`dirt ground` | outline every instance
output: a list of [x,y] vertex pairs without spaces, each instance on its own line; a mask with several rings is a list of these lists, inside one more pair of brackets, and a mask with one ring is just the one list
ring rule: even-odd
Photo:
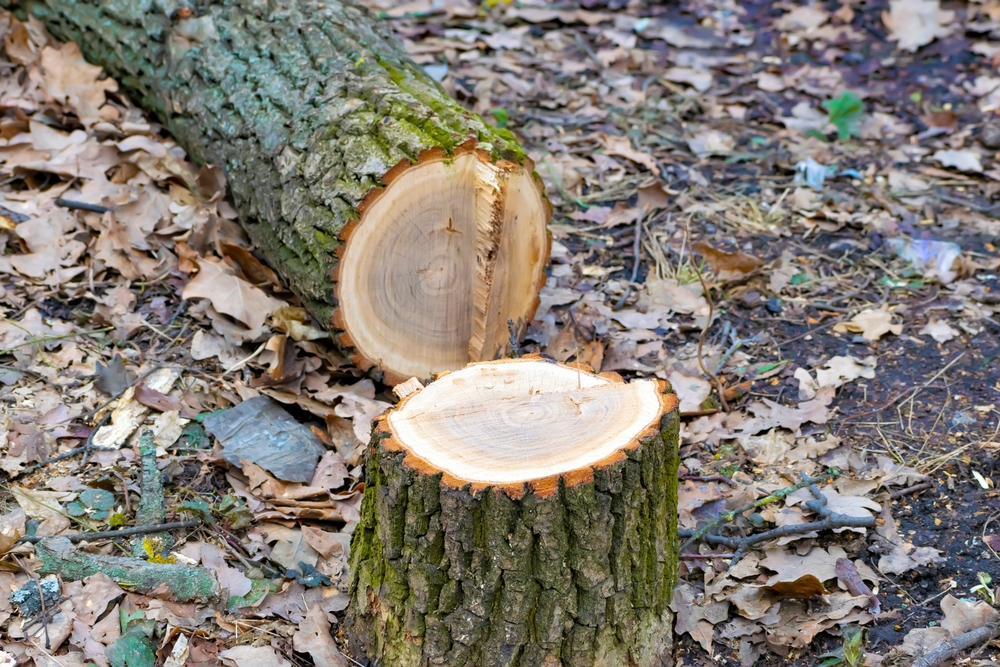
[[[906,664],[951,636],[994,622],[1000,557],[997,451],[1000,446],[1000,200],[1000,1],[830,0],[823,2],[583,0],[579,3],[368,0],[403,38],[411,55],[465,106],[515,132],[530,154],[553,202],[553,257],[539,312],[520,347],[626,376],[669,379],[683,401],[681,529],[695,530],[727,511],[832,470],[831,481],[815,485],[832,511],[871,524],[787,535],[750,547],[737,563],[728,545],[698,541],[686,547],[676,601],[679,665],[818,665],[843,646],[853,627],[864,627],[865,665]],[[79,509],[88,529],[107,529],[115,515],[128,523],[140,477],[129,435],[89,458],[34,464],[90,441],[108,408],[142,405],[157,434],[171,520],[184,520],[181,503],[206,502],[227,518],[220,527],[177,530],[176,553],[209,566],[249,597],[257,562],[294,570],[303,558],[321,578],[303,570],[285,575],[262,601],[221,611],[193,603],[184,613],[119,587],[65,586],[61,603],[68,628],[57,656],[84,656],[101,664],[127,627],[97,630],[116,606],[159,622],[154,644],[163,658],[176,648],[177,633],[191,635],[187,665],[278,659],[317,666],[344,646],[305,641],[303,628],[329,635],[346,607],[346,549],[357,515],[368,425],[395,398],[352,366],[251,254],[220,188],[108,81],[33,23],[26,27],[5,19],[5,59],[0,65],[0,213],[0,397],[5,409],[0,435],[7,480],[0,490],[0,579],[5,591],[25,586],[37,565],[30,546],[3,542],[34,519],[44,535],[68,530],[71,506],[87,488],[113,493],[111,513],[90,505]],[[273,397],[331,448],[311,486],[280,483],[260,468],[230,466],[213,450],[198,417],[262,394]],[[816,519],[807,487],[716,528],[714,534],[731,540]],[[55,665],[27,638],[5,594],[0,597],[0,643],[20,659]],[[222,295],[184,290],[209,265],[252,298],[246,311],[225,311]],[[879,598],[879,611],[840,574],[844,560]],[[160,390],[138,401],[134,388],[167,368],[175,373]],[[959,664],[992,664],[998,652],[991,647],[961,656]],[[60,207],[58,197],[103,206],[104,211]],[[59,86],[68,71],[81,87],[71,94]],[[100,615],[81,611],[86,600],[102,600]]]

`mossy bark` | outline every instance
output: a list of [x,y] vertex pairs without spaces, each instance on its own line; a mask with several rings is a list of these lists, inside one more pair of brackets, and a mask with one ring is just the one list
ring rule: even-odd
[[449,153],[471,138],[494,157],[523,163],[524,155],[510,131],[493,128],[452,100],[445,91],[408,57],[380,19],[349,0],[201,0],[0,0],[0,6],[35,15],[60,39],[75,41],[89,60],[101,65],[159,119],[195,160],[223,166],[242,223],[268,260],[324,326],[331,327],[336,301],[331,280],[343,226],[358,215],[358,207],[389,170],[405,159],[414,162],[424,150],[439,148]]
[[69,540],[60,536],[39,541],[35,546],[35,554],[41,562],[40,574],[57,574],[66,581],[79,581],[100,572],[122,586],[143,594],[163,597],[181,602],[207,602],[219,599],[220,590],[219,585],[212,572],[202,567],[148,562],[139,559],[93,554],[73,548]]
[[660,667],[672,664],[672,616],[669,608],[677,568],[677,411],[664,415],[659,433],[628,452],[626,460],[595,470],[591,481],[571,486],[562,483],[556,493],[542,498],[530,492],[517,499],[493,487],[474,494],[442,484],[441,475],[425,475],[403,464],[404,452],[385,450],[378,435],[373,439],[361,519],[351,541],[351,599],[347,627],[355,649],[394,667]]

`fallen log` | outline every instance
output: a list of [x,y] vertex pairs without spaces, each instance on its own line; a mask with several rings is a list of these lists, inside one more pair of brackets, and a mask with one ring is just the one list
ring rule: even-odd
[[390,383],[501,357],[509,347],[508,320],[523,328],[533,315],[549,254],[546,224],[551,212],[531,163],[509,131],[492,127],[451,99],[406,53],[378,18],[350,0],[285,0],[275,3],[215,0],[155,3],[111,0],[0,0],[0,5],[39,17],[56,37],[77,42],[88,59],[103,66],[145,108],[154,113],[193,158],[223,167],[242,223],[266,259],[359,366],[383,372]]
[[493,667],[658,667],[672,664],[672,614],[669,607],[677,570],[677,529],[678,416],[676,399],[666,383],[647,379],[626,384],[615,374],[602,375],[532,357],[473,365],[444,376],[405,399],[377,422],[368,462],[361,520],[352,537],[347,628],[354,649],[380,664],[406,667],[427,665]]

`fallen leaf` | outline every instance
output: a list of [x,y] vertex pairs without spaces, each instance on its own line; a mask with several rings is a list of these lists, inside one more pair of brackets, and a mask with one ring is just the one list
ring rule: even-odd
[[209,299],[217,311],[231,316],[251,329],[261,327],[269,316],[285,305],[282,301],[277,300],[234,274],[234,270],[221,261],[208,258],[203,258],[198,261],[199,273],[184,287],[182,298],[187,299],[200,297]]
[[901,50],[915,51],[920,47],[930,43],[936,38],[946,37],[952,30],[948,25],[955,17],[955,11],[940,9],[940,0],[890,0],[890,10],[882,14],[883,21],[890,33],[889,39],[896,42]]
[[975,151],[966,149],[967,150],[938,150],[930,157],[947,167],[951,167],[966,172],[983,173],[983,168],[979,156]]
[[861,333],[865,340],[872,341],[877,340],[887,333],[898,335],[902,332],[902,324],[894,324],[892,314],[882,309],[868,309],[857,314],[848,322],[842,322],[835,326],[834,330],[843,333],[850,332]]
[[748,436],[742,440],[742,445],[748,456],[755,462],[761,465],[772,465],[782,462],[786,457],[790,448],[790,440],[776,428],[772,428],[765,436]]
[[642,165],[655,175],[659,175],[660,171],[654,157],[649,153],[636,150],[632,147],[631,140],[627,137],[617,137],[604,134],[605,135],[601,135],[605,145],[605,154],[623,157]]
[[773,24],[776,29],[783,31],[803,31],[808,34],[828,21],[831,13],[821,8],[813,5],[804,5],[795,8],[778,18]]
[[666,80],[677,83],[686,83],[692,86],[696,90],[700,92],[704,92],[711,88],[713,81],[713,76],[711,72],[707,71],[684,67],[672,67],[663,72],[663,76]]
[[742,252],[728,252],[718,250],[703,242],[698,241],[692,246],[711,266],[718,275],[720,280],[729,280],[741,277],[752,272],[765,264],[758,258]]
[[307,653],[312,657],[314,665],[326,667],[347,667],[348,661],[340,652],[330,632],[330,624],[325,611],[318,606],[310,605],[307,610],[305,619],[299,623],[298,628],[292,638],[294,650],[301,653]]
[[801,599],[807,599],[815,595],[826,595],[828,592],[821,582],[815,575],[810,574],[806,574],[793,581],[779,581],[772,585],[765,586],[764,589],[782,596]]
[[923,336],[929,336],[939,343],[946,343],[959,335],[959,331],[950,326],[947,322],[936,320],[932,320],[923,327],[918,333]]
[[99,109],[106,103],[105,92],[115,92],[118,88],[116,81],[110,77],[101,79],[102,68],[87,63],[77,45],[69,41],[59,48],[45,47],[41,52],[42,84],[48,94],[58,101],[66,104],[74,110],[82,123],[88,126],[100,121]]
[[736,145],[735,140],[732,136],[717,130],[709,129],[697,133],[691,137],[687,139],[687,143],[692,152],[699,158],[703,158],[715,155],[730,155],[733,151]]
[[702,409],[702,405],[711,393],[711,385],[709,381],[693,376],[687,376],[677,371],[672,371],[668,378],[680,401],[679,412],[696,412]]
[[223,659],[223,664],[229,667],[292,667],[292,663],[282,657],[269,645],[255,647],[247,645],[241,645],[219,652],[218,656]]

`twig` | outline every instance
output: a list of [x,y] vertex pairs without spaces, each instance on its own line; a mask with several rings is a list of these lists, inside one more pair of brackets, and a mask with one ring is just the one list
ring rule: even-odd
[[[194,528],[203,524],[199,519],[180,522],[169,522],[151,526],[139,526],[114,530],[80,533],[61,536],[74,543],[84,541],[91,541],[148,534],[178,529]],[[36,543],[44,539],[48,539],[53,536],[28,536],[18,539],[19,543]]]
[[45,650],[51,650],[51,643],[48,628],[48,621],[50,620],[45,600],[45,593],[42,587],[39,577],[32,571],[28,570],[16,555],[14,559],[20,569],[24,574],[28,575],[35,585],[39,596],[41,616],[45,638]]
[[963,351],[950,361],[944,367],[928,380],[912,392],[897,408],[897,412],[900,418],[900,423],[902,423],[902,416],[901,412],[906,402],[910,402],[910,414],[907,428],[907,432],[912,433],[912,420],[914,403],[916,396],[943,375],[967,353]]
[[933,667],[945,661],[955,657],[962,651],[978,644],[990,641],[1000,636],[1000,623],[992,623],[971,631],[961,634],[946,641],[936,648],[912,663],[910,667]]
[[739,545],[732,556],[731,567],[742,558],[747,549],[756,544],[787,536],[803,534],[815,531],[827,530],[846,527],[875,528],[877,519],[871,516],[859,517],[832,512],[828,507],[826,498],[814,484],[809,486],[809,490],[815,498],[805,502],[805,506],[819,516],[824,517],[819,521],[815,521],[802,524],[782,526],[762,533],[752,535],[739,539]]
[[737,483],[731,479],[722,475],[709,475],[705,476],[697,475],[681,475],[678,480],[689,480],[694,481],[709,482],[713,481],[725,483],[733,487],[737,486]]
[[[140,502],[136,512],[136,527],[155,527],[164,523],[166,512],[162,474],[156,464],[156,447],[154,443],[154,433],[150,430],[144,430],[140,436],[139,446],[141,463]],[[138,558],[144,557],[144,540],[134,540],[132,546],[132,555]],[[169,548],[172,544],[172,539],[170,544],[165,545],[161,550],[169,553]]]
[[888,495],[890,499],[894,499],[914,493],[919,493],[933,488],[934,484],[930,481],[928,481],[905,488],[895,490],[889,493]]
[[[87,438],[84,445],[55,456],[51,457],[35,463],[12,476],[12,479],[16,479],[33,471],[52,463],[71,458],[81,454],[87,454],[92,444],[93,437],[97,430],[107,422],[110,417],[110,413],[107,413],[98,424],[94,426]],[[81,465],[81,467],[85,466],[86,460]]]
[[1000,209],[1000,204],[996,204],[989,206],[981,205],[971,201],[955,197],[939,192],[934,195],[942,201],[948,203],[965,207],[978,212],[985,213]]
[[127,390],[135,386],[157,371],[164,367],[163,365],[157,365],[135,378],[132,382],[102,404],[82,415],[83,419],[97,414],[124,395]]
[[[727,559],[731,559],[730,568],[738,562],[749,548],[757,544],[787,536],[802,535],[816,531],[827,530],[848,527],[874,528],[878,519],[874,517],[857,517],[833,512],[829,510],[826,499],[814,484],[810,484],[809,488],[815,499],[805,502],[806,507],[823,519],[801,524],[783,526],[767,531],[738,538],[709,534],[698,536],[698,531],[688,530],[678,530],[678,536],[690,538],[681,548],[682,549],[696,539],[701,539],[711,545],[724,546],[734,549],[733,554],[724,554],[718,556]],[[802,485],[797,485],[781,491],[797,490]]]
[[[0,350],[0,356],[9,354],[14,350],[25,346],[48,342],[81,336],[87,336],[102,333],[113,330],[115,327],[105,327],[101,328],[52,336],[37,338],[32,337],[31,339],[4,349]],[[5,318],[4,321],[17,325]]]
[[61,197],[56,199],[55,203],[59,206],[72,210],[81,210],[89,212],[98,213],[102,214],[113,210],[112,208],[100,205],[66,199]]
[[[709,306],[709,312],[706,321],[701,330],[698,341],[697,356],[697,360],[700,368],[703,373],[710,378],[716,389],[721,404],[725,412],[730,412],[728,402],[724,395],[724,387],[718,376],[709,371],[704,363],[703,352],[704,341],[708,331],[711,326],[714,314],[714,304],[709,290],[701,272],[696,262],[691,262],[690,265],[695,272],[702,287],[704,296]],[[687,229],[684,234],[687,235]]]
[[739,338],[734,330],[731,335],[732,344],[723,354],[715,369],[716,375],[720,372],[731,356],[742,346],[752,343],[758,343],[762,334],[758,333],[746,339]]
[[726,559],[730,558],[730,554],[720,553],[696,554],[690,553],[692,554],[679,554],[679,559],[690,559],[694,560],[707,559],[715,559],[717,558]]
[[641,259],[640,255],[641,251],[641,247],[642,227],[645,216],[646,210],[644,209],[637,218],[634,238],[633,243],[633,266],[629,283],[623,295],[613,307],[614,312],[620,310],[624,305],[631,293],[637,280]]
[[517,358],[520,356],[517,336],[515,330],[513,319],[509,318],[507,323],[509,332],[512,358]]
[[798,490],[815,484],[833,479],[842,473],[839,469],[831,468],[823,475],[813,478],[805,476],[802,481],[795,485],[774,491],[770,494],[742,507],[720,514],[716,519],[694,532],[681,546],[678,551],[682,551],[688,546],[694,542],[706,537],[710,531],[722,524],[730,522],[743,513],[759,507],[779,501]]
[[784,341],[782,341],[778,344],[779,350],[780,347],[802,339],[815,333],[826,329],[844,321],[844,318],[838,318],[820,325],[800,335]]

